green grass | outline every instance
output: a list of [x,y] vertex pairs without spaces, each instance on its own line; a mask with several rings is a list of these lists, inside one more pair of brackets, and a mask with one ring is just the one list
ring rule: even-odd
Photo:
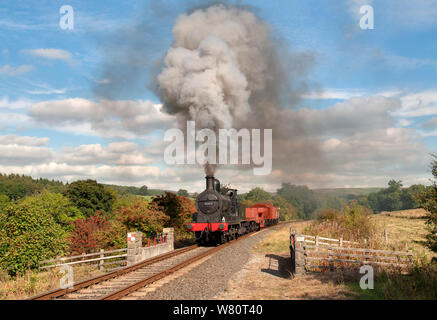
[[400,273],[383,273],[374,279],[374,289],[363,290],[360,288],[359,281],[353,281],[345,282],[345,285],[350,289],[357,294],[356,299],[363,300],[437,300],[437,266],[428,264],[423,266],[417,266],[411,269],[409,274],[405,275]]

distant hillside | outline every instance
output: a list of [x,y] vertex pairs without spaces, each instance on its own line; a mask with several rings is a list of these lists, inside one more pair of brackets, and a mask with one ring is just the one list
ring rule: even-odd
[[380,191],[380,190],[384,188],[328,188],[324,189],[313,189],[314,192],[318,194],[327,196],[338,197],[345,199],[352,199],[361,196],[365,196],[370,194],[371,193]]
[[141,188],[132,186],[125,186],[115,185],[103,184],[104,186],[114,190],[118,193],[121,194],[129,194],[145,196],[156,196],[166,194],[164,193],[168,190],[154,189],[150,189],[142,187]]

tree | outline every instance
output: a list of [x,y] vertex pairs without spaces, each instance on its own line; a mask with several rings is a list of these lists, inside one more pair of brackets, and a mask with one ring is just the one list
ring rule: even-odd
[[144,185],[145,186],[142,186],[139,190],[139,195],[146,196],[148,195],[148,187]]
[[180,189],[177,193],[177,195],[181,196],[188,197],[189,195],[188,191],[184,189]]
[[429,228],[429,232],[426,236],[426,246],[432,250],[432,251],[437,252],[437,154],[431,154],[433,158],[430,165],[433,178],[431,181],[432,185],[426,188],[418,197],[420,204],[422,208],[428,211],[427,220],[427,224]]
[[0,195],[0,213],[1,215],[3,211],[10,203],[9,197],[5,195]]
[[39,206],[35,203],[27,201],[20,202],[11,204],[6,207],[3,221],[0,221],[0,263],[3,269],[8,270],[9,274],[13,275],[17,272],[22,273],[28,268],[35,269],[39,267],[39,261],[52,258],[63,254],[67,246],[66,232],[55,221],[53,217],[47,209]]
[[27,203],[46,210],[46,211],[52,215],[56,223],[60,224],[66,231],[71,231],[72,227],[71,222],[72,222],[78,219],[84,218],[84,216],[80,210],[73,205],[69,199],[61,194],[57,193],[44,192],[44,193],[34,196],[26,197],[23,201],[23,203]]
[[251,202],[255,204],[256,203],[260,203],[272,200],[272,195],[268,192],[262,189],[263,188],[256,187],[248,192],[243,198],[246,200]]
[[282,183],[282,187],[277,190],[277,194],[285,199],[297,209],[298,214],[299,218],[304,219],[310,219],[315,210],[320,206],[320,204],[313,191],[309,190],[307,186],[300,186],[292,185],[289,183]]
[[115,191],[105,187],[93,180],[81,180],[69,184],[66,189],[65,194],[78,209],[87,217],[94,215],[97,211],[101,211],[105,215],[109,215],[111,212],[113,204],[117,197]]
[[290,204],[287,200],[282,197],[278,195],[273,198],[272,204],[278,207],[279,207],[280,219],[282,221],[286,221],[298,218],[297,209]]
[[175,194],[170,192],[166,192],[165,195],[157,196],[151,203],[156,205],[156,208],[164,212],[169,218],[165,225],[167,227],[172,227],[179,231],[183,231],[183,226],[187,221],[190,217],[190,214],[194,212],[195,208],[193,201],[189,199]]

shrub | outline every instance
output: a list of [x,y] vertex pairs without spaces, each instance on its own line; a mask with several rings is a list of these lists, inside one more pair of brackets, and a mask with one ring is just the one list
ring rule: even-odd
[[38,262],[42,260],[49,259],[62,254],[68,246],[65,231],[55,221],[53,217],[47,209],[36,204],[30,201],[23,201],[6,207],[3,220],[0,227],[0,262],[3,268],[8,270],[9,274],[22,273],[28,268],[33,269],[38,268]]
[[371,210],[356,203],[357,202],[352,202],[351,204],[346,206],[340,211],[329,209],[324,211],[318,221],[314,222],[306,231],[314,235],[324,236],[338,238],[342,237],[346,240],[359,240],[363,238],[370,238],[375,232],[375,226],[370,217],[372,214]]
[[85,219],[78,219],[72,223],[74,227],[72,232],[69,238],[70,246],[71,251],[78,254],[95,252],[96,250],[104,247],[104,237],[103,232],[108,228],[108,224],[105,218],[100,211],[99,211]]
[[144,201],[138,201],[135,203],[130,205],[124,206],[117,210],[115,214],[117,221],[124,225],[127,232],[132,231],[140,231],[147,235],[152,235],[161,232],[165,224],[168,222],[169,218],[153,203],[150,204]]

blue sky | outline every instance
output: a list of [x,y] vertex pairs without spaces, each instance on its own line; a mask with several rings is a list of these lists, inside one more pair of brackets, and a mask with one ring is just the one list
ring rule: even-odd
[[[0,148],[0,171],[21,173],[70,181],[75,179],[92,178],[104,182],[137,185],[146,185],[174,189],[172,182],[193,192],[202,185],[197,182],[203,174],[197,169],[170,168],[162,163],[160,148],[162,129],[173,120],[158,111],[160,100],[146,85],[150,80],[150,65],[164,55],[172,42],[172,28],[175,19],[194,6],[206,4],[201,1],[46,1],[3,1],[0,7]],[[244,190],[258,184],[272,191],[280,184],[279,177],[314,187],[382,186],[393,176],[409,184],[427,182],[429,153],[437,150],[437,40],[437,1],[384,0],[380,1],[353,0],[335,1],[311,0],[281,0],[272,2],[263,1],[247,1],[229,2],[252,6],[258,15],[272,26],[275,34],[284,39],[293,50],[313,54],[315,62],[309,76],[315,92],[304,97],[297,108],[315,111],[314,115],[328,114],[337,119],[336,112],[356,110],[356,117],[362,119],[366,132],[357,132],[355,142],[328,129],[329,125],[338,126],[335,120],[326,124],[328,130],[318,139],[343,142],[340,151],[357,157],[341,156],[342,163],[328,172],[310,171],[305,175],[288,172],[274,172],[271,176],[248,182],[249,173],[239,173]],[[141,121],[116,111],[102,115],[104,122],[99,118],[99,111],[87,113],[101,99],[138,102],[138,112],[145,112]],[[374,6],[375,28],[371,30],[360,30],[360,7],[366,4]],[[60,7],[67,4],[73,7],[75,23],[73,31],[59,28]],[[370,114],[364,99],[378,96],[394,101],[396,106],[378,109]],[[140,41],[131,36],[131,30],[139,25],[146,26]],[[353,147],[362,139],[369,145],[365,157]],[[111,88],[115,75],[125,80],[124,85]],[[70,115],[67,119],[46,111],[50,109]],[[379,127],[375,125],[370,116],[385,119]],[[136,49],[133,57],[123,55],[132,45]],[[225,178],[234,176],[235,172],[228,170],[222,172]],[[390,132],[383,142],[380,138],[380,131]],[[138,126],[146,123],[148,128],[130,125],[138,120]]]

